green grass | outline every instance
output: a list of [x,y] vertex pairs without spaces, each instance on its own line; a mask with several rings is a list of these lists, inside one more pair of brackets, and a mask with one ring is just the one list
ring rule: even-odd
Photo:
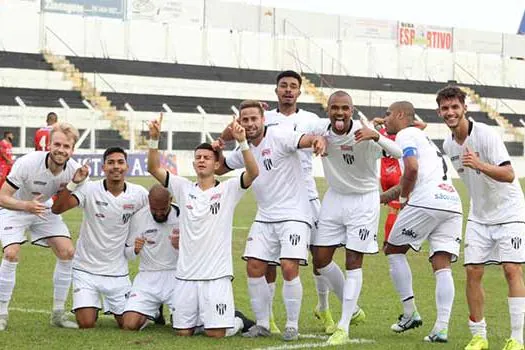
[[[450,343],[442,345],[426,344],[421,341],[435,321],[434,280],[428,258],[428,249],[421,252],[409,254],[409,261],[412,269],[416,302],[424,321],[423,327],[398,335],[388,329],[401,312],[401,306],[389,276],[387,259],[381,254],[366,257],[364,264],[364,282],[359,303],[367,313],[366,324],[351,328],[351,338],[373,339],[375,344],[348,345],[364,349],[420,349],[434,347],[450,349],[462,349],[471,338],[467,325],[468,311],[465,296],[465,276],[462,265],[462,257],[453,267],[456,290],[456,295],[449,332]],[[0,348],[37,349],[108,349],[112,348],[139,349],[183,348],[234,349],[261,348],[284,345],[280,337],[253,340],[236,337],[214,341],[201,335],[191,339],[176,337],[170,327],[151,327],[139,333],[121,332],[112,318],[100,317],[96,329],[83,331],[59,329],[49,326],[49,314],[24,312],[13,310],[10,314],[8,331],[0,334]],[[52,301],[52,277],[55,259],[50,250],[28,245],[22,247],[21,258],[17,273],[17,282],[10,308],[50,310]],[[506,337],[510,334],[507,300],[507,288],[501,269],[497,267],[487,267],[485,276],[486,298],[486,317],[491,348],[502,348]],[[244,263],[241,258],[248,229],[252,222],[256,207],[251,191],[241,201],[235,214],[233,243],[235,279],[234,284],[236,307],[251,316]],[[317,301],[310,267],[301,269],[301,276],[304,292],[300,322],[300,331],[304,334],[321,334],[319,325],[311,312]],[[65,214],[64,218],[76,239],[82,216],[80,210],[73,210]],[[284,327],[285,313],[281,295],[281,284],[279,281],[274,306],[275,316],[280,327]],[[330,300],[334,319],[338,319],[340,312],[340,304],[333,295]],[[467,214],[468,201],[463,184],[455,182],[461,194],[465,211]],[[147,187],[154,183],[151,179],[138,178],[131,180]],[[339,250],[335,259],[343,267],[344,252]],[[317,182],[321,193],[326,190],[326,182],[322,179]],[[304,339],[297,343],[321,343],[319,339]],[[384,207],[379,232],[383,231],[385,212]],[[132,275],[137,272],[137,262],[131,265]]]

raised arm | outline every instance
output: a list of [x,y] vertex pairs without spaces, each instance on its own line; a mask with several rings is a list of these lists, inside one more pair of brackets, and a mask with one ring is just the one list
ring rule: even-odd
[[323,156],[326,152],[326,141],[325,137],[321,136],[313,135],[308,135],[304,134],[306,135],[302,135],[300,139],[298,144],[298,148],[313,148],[314,154]]
[[72,179],[63,190],[60,191],[57,198],[52,205],[51,209],[54,214],[60,214],[66,211],[76,207],[79,205],[78,198],[71,193],[76,190],[78,186],[84,183],[87,178],[89,174],[89,167],[88,162],[81,167],[77,169]]
[[[242,154],[246,171],[242,174],[242,182],[246,188],[250,186],[258,175],[259,171],[256,161],[251,151],[247,141],[246,136],[245,129],[234,119],[231,125],[231,131],[232,135],[239,144],[240,149]],[[224,160],[222,164],[224,165]]]
[[375,130],[369,127],[366,123],[362,123],[362,127],[354,133],[356,142],[360,142],[368,140],[371,140],[377,143],[385,152],[393,157],[398,159],[402,157],[402,151],[400,147],[393,141],[385,137]]
[[161,113],[159,120],[154,120],[149,123],[149,133],[150,139],[148,155],[147,168],[148,172],[162,184],[166,186],[167,174],[167,170],[161,167],[160,156],[158,150],[158,144],[160,136],[161,125],[163,117]]

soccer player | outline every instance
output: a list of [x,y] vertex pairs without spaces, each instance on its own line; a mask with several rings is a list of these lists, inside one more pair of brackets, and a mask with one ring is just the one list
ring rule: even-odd
[[7,178],[0,191],[0,214],[0,238],[4,250],[4,254],[0,269],[0,330],[7,329],[8,307],[15,284],[15,278],[21,245],[27,241],[24,231],[29,230],[31,235],[31,243],[46,247],[51,247],[57,258],[53,279],[54,293],[53,313],[51,319],[51,324],[61,327],[74,328],[78,327],[75,323],[68,320],[64,311],[66,301],[71,281],[71,271],[74,248],[69,231],[61,217],[51,212],[47,201],[64,185],[73,177],[80,165],[71,158],[74,150],[74,146],[79,136],[77,129],[66,123],[59,123],[54,126],[50,136],[51,140],[49,152],[33,152],[19,158]]
[[158,315],[159,308],[164,304],[170,304],[176,285],[175,271],[177,266],[179,221],[180,208],[171,202],[171,196],[168,190],[158,183],[150,189],[148,197],[149,205],[141,209],[131,218],[129,235],[126,244],[125,254],[128,260],[133,260],[140,255],[139,272],[135,278],[128,298],[123,316],[123,328],[129,330],[138,330],[144,327],[149,319],[154,320]]
[[[352,120],[353,106],[351,97],[345,91],[335,91],[328,100],[328,120],[321,121],[316,134],[324,135],[327,139],[327,155],[322,158],[325,176],[329,187],[322,202],[318,228],[311,240],[314,266],[334,289],[334,291],[342,303],[342,315],[337,328],[327,342],[332,345],[340,345],[348,342],[348,330],[360,293],[363,279],[362,268],[364,254],[374,254],[378,252],[377,233],[380,214],[379,191],[377,181],[377,160],[381,155],[381,151],[385,150],[394,156],[401,157],[401,149],[392,141],[357,120]],[[335,249],[343,245],[346,249],[346,280],[338,266],[333,260]]]
[[232,229],[234,212],[236,205],[257,176],[259,171],[254,158],[247,143],[245,130],[235,122],[232,125],[232,135],[240,144],[240,150],[247,169],[240,176],[221,182],[216,180],[214,173],[219,167],[219,155],[210,144],[204,143],[195,148],[193,167],[197,175],[197,182],[194,183],[182,177],[175,175],[160,167],[158,147],[161,121],[156,120],[150,123],[150,145],[148,157],[148,171],[162,184],[169,189],[178,203],[181,211],[180,222],[179,254],[176,275],[178,281],[172,304],[175,310],[173,317],[173,326],[181,336],[192,336],[197,327],[203,325],[207,336],[218,338],[226,336],[227,329],[235,326],[235,313],[232,283],[233,274],[232,257]]
[[53,213],[59,214],[76,207],[83,208],[83,217],[73,263],[73,310],[80,328],[95,328],[98,312],[101,308],[100,297],[104,298],[104,312],[113,314],[120,328],[123,326],[122,315],[125,309],[126,297],[131,287],[128,269],[128,262],[125,255],[125,245],[128,238],[131,220],[134,214],[148,204],[148,193],[143,187],[125,181],[128,165],[126,152],[118,147],[111,147],[104,151],[102,168],[106,177],[97,181],[86,181],[90,169],[85,165],[71,177],[65,189],[60,192],[52,207]]
[[1,188],[7,177],[12,168],[14,162],[13,157],[12,151],[14,136],[11,131],[5,131],[3,140],[0,140],[0,188]]
[[[394,158],[383,150],[381,160],[380,181],[383,192],[395,186],[398,185],[402,174],[398,159]],[[385,245],[391,230],[399,212],[400,204],[398,200],[393,200],[387,204],[388,206],[388,214],[385,222],[384,233],[384,239],[383,244]],[[394,141],[395,141],[395,135],[388,134],[384,125],[384,118],[374,118],[373,123],[376,128],[382,135]],[[423,130],[426,128],[427,124],[420,120],[414,120],[414,126]]]
[[[302,78],[297,72],[288,70],[282,72],[277,76],[275,92],[278,99],[278,108],[264,112],[265,121],[265,125],[270,126],[276,125],[303,133],[309,133],[314,126],[319,122],[320,118],[314,113],[297,108],[297,100],[301,93]],[[312,149],[302,149],[298,151],[302,167],[305,189],[307,193],[311,209],[313,222],[312,231],[317,230],[317,223],[321,206],[318,193],[312,171]],[[317,306],[314,309],[314,314],[322,323],[326,333],[332,334],[336,328],[329,307],[329,291],[330,287],[324,277],[320,275],[314,266],[313,270],[318,300]],[[275,295],[276,265],[269,265],[266,276],[270,290],[272,303]],[[274,333],[281,333],[273,320],[273,311],[270,320],[270,330]]]
[[511,335],[505,345],[504,350],[515,350],[524,349],[523,338],[525,303],[525,290],[521,264],[525,262],[525,202],[522,190],[513,169],[507,149],[497,132],[485,124],[469,121],[466,116],[465,93],[456,86],[447,86],[438,92],[436,100],[438,105],[438,113],[452,132],[445,139],[443,148],[469,191],[471,205],[465,235],[465,244],[466,292],[470,315],[468,324],[473,337],[465,349],[470,350],[488,349],[486,325],[484,317],[484,293],[482,283],[485,264],[501,264],[508,284],[508,304],[510,316]]
[[448,342],[448,326],[455,292],[450,263],[457,260],[461,240],[462,220],[462,210],[461,201],[447,174],[447,167],[439,150],[423,131],[413,126],[415,111],[411,102],[401,101],[392,104],[388,109],[385,124],[388,134],[396,134],[396,142],[403,150],[403,160],[400,164],[403,173],[399,185],[381,194],[381,203],[386,203],[398,198],[402,209],[393,227],[384,250],[389,262],[391,278],[403,304],[403,313],[391,327],[394,332],[400,333],[422,325],[422,320],[417,310],[412,285],[412,275],[406,256],[407,251],[411,248],[418,251],[425,240],[429,242],[429,255],[436,281],[435,293],[436,297],[437,319],[429,335],[423,339],[429,342]]
[[[245,337],[270,336],[269,324],[271,297],[270,289],[265,277],[268,265],[279,261],[284,279],[283,296],[287,313],[286,329],[283,333],[283,340],[298,340],[298,323],[303,290],[299,275],[299,265],[306,265],[312,218],[307,193],[303,190],[304,178],[297,149],[314,147],[314,151],[318,154],[324,153],[325,141],[323,137],[300,134],[285,128],[268,127],[264,125],[264,112],[259,101],[248,101],[241,102],[239,120],[242,127],[246,128],[246,134],[260,170],[260,175],[253,185],[258,208],[255,220],[251,228],[243,256],[247,261],[248,287],[252,308],[256,317],[257,325],[244,334]],[[221,166],[216,173],[220,175],[245,166],[239,149],[224,159],[221,155]]]
[[52,112],[47,114],[46,120],[47,126],[41,128],[36,131],[34,140],[35,146],[35,150],[40,151],[48,151],[50,144],[50,133],[54,124],[58,123],[58,117],[56,113]]

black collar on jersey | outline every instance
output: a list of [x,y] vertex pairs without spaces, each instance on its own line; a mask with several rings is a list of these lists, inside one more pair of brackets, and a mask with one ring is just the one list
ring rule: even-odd
[[170,204],[173,209],[175,210],[176,214],[176,215],[178,218],[180,214],[180,210],[179,208],[175,203],[172,203]]
[[[215,182],[214,187],[217,187],[220,183],[220,181],[216,179],[215,178]],[[195,186],[199,186],[199,183],[197,182],[196,181]]]
[[267,132],[268,126],[264,126],[264,130],[263,137],[265,137]]
[[[349,129],[346,133],[347,136],[350,132],[353,126],[353,121],[354,120],[350,119],[350,125]],[[327,128],[327,131],[330,131],[332,126],[332,124],[330,123]]]
[[[295,113],[298,113],[299,112],[299,108],[296,108]],[[279,108],[276,109],[277,113],[281,113],[280,112]]]
[[[103,186],[105,191],[108,191],[107,186],[106,179],[104,179],[103,182]],[[124,182],[123,192],[126,192],[127,186],[126,182]]]
[[[48,160],[50,156],[50,152],[47,152],[45,159],[45,165],[46,169],[49,169],[48,162]],[[63,170],[65,170],[67,167],[67,162],[69,161],[66,161],[63,166]]]
[[468,136],[470,136],[473,128],[473,124],[474,124],[473,122],[469,120],[468,123],[469,123],[468,132]]

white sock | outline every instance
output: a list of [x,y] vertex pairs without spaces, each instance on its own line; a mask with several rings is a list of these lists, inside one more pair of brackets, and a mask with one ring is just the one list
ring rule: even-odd
[[451,270],[450,268],[441,269],[435,272],[436,283],[435,292],[437,315],[437,319],[433,329],[437,332],[449,327],[448,326],[455,294],[455,288]]
[[273,319],[273,303],[275,295],[276,287],[276,283],[274,282],[270,283],[268,283],[268,285],[270,293],[270,299],[269,303],[270,311],[270,318]]
[[343,299],[343,295],[344,291],[345,279],[342,271],[337,264],[333,260],[326,266],[317,270],[322,276],[326,278],[326,280],[331,288],[337,296],[342,303]]
[[473,336],[477,335],[481,336],[486,339],[487,337],[486,326],[486,322],[484,318],[481,321],[477,322],[475,322],[469,319],[468,324],[470,331]]
[[405,254],[390,254],[388,257],[390,268],[390,274],[393,282],[402,302],[405,316],[411,316],[416,310],[414,295],[412,285],[412,274]]
[[54,294],[53,311],[59,311],[65,309],[65,304],[68,294],[71,283],[72,269],[72,260],[61,260],[57,259],[53,278],[54,288]]
[[342,305],[342,313],[341,318],[337,327],[347,331],[354,311],[356,307],[362,286],[363,279],[362,268],[352,270],[346,270],[347,277],[345,282],[344,293],[344,297]]
[[525,297],[509,297],[508,300],[511,328],[511,337],[518,341],[521,344],[523,344],[523,331],[524,327],[525,305]]
[[239,317],[235,317],[235,324],[233,328],[227,328],[226,331],[225,337],[228,337],[236,335],[239,331],[243,329],[244,325],[243,321]]
[[329,284],[325,276],[319,275],[313,275],[316,286],[317,293],[318,299],[317,310],[322,311],[329,309]]
[[19,262],[11,262],[3,259],[0,267],[0,315],[8,315],[8,307],[13,291],[15,285],[16,277],[16,269]]
[[267,282],[264,276],[256,278],[248,277],[248,289],[250,297],[252,309],[255,315],[257,325],[261,326],[269,330],[270,306],[270,290]]
[[298,323],[300,311],[303,292],[301,281],[299,276],[294,279],[290,281],[284,281],[283,288],[283,297],[287,314],[287,318],[286,327],[290,327],[298,329]]

